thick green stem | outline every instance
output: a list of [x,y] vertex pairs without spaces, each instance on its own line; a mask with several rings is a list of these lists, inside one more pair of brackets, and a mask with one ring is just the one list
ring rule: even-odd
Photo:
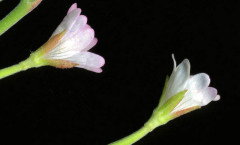
[[19,4],[17,5],[15,9],[14,9],[4,18],[0,21],[0,36],[5,32],[11,27],[15,24],[22,18],[26,15],[39,4],[42,0],[21,0]]

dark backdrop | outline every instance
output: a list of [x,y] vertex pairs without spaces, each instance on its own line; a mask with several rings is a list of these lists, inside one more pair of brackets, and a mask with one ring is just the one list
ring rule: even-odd
[[[49,0],[44,1],[31,13],[0,37],[0,67],[3,68],[14,64],[28,57],[31,51],[35,50],[48,40],[51,34],[62,20],[72,3],[77,2],[82,11],[88,18],[88,24],[93,27],[99,42],[91,51],[104,56],[106,63],[101,74],[99,74],[76,68],[63,70],[50,67],[44,67],[37,69],[32,69],[1,80],[0,81],[0,130],[4,135],[0,137],[0,145],[11,144],[16,141],[20,144],[39,145],[105,145],[129,134],[141,127],[148,118],[158,103],[166,75],[171,73],[173,64],[170,54],[174,53],[178,64],[186,57],[191,61],[191,74],[205,72],[211,76],[211,85],[217,88],[222,98],[217,102],[213,102],[199,110],[193,112],[176,119],[163,126],[158,128],[135,145],[196,144],[216,144],[225,141],[229,142],[236,140],[234,131],[240,125],[236,118],[239,114],[239,41],[239,1],[212,0],[192,1],[168,1],[150,0],[136,1],[68,0],[59,1]],[[14,0],[5,0],[0,5],[0,18],[2,18],[19,3]]]

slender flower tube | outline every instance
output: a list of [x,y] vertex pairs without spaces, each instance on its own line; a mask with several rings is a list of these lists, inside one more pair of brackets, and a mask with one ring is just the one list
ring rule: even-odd
[[[43,0],[21,0],[19,4],[17,5],[15,9],[14,9],[4,18],[0,21],[0,36],[5,32],[11,27],[15,24],[26,15],[39,5],[42,1]],[[1,3],[1,0],[0,1]]]
[[134,143],[143,137],[157,127],[164,124],[173,119],[181,115],[182,115],[206,105],[212,101],[216,101],[220,99],[220,97],[217,93],[217,91],[215,88],[209,87],[210,79],[208,75],[204,73],[200,73],[192,76],[190,74],[190,63],[188,59],[183,60],[183,62],[176,66],[176,62],[173,55],[174,66],[173,71],[169,79],[167,77],[161,98],[158,106],[154,110],[152,115],[142,128],[130,135],[124,138],[110,144],[111,145],[130,145]]
[[80,15],[82,9],[78,8],[75,2],[70,8],[67,14],[63,20],[54,32],[48,41],[36,51],[32,53],[28,59],[16,65],[0,70],[0,79],[13,74],[20,71],[28,69],[28,68],[37,67],[48,65],[53,66],[59,68],[68,68],[77,67],[86,69],[98,73],[102,72],[101,68],[105,62],[104,58],[99,55],[92,53],[88,51],[94,46],[95,46],[97,42],[97,38],[94,37],[94,31],[87,23],[87,17],[83,15]]

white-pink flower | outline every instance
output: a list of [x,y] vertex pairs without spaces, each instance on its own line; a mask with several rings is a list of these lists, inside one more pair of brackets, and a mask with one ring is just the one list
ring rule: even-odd
[[69,9],[67,14],[61,23],[54,32],[49,40],[46,44],[42,46],[42,52],[45,54],[41,57],[44,59],[51,65],[60,68],[66,68],[77,67],[82,68],[99,73],[102,72],[101,67],[104,65],[105,61],[103,57],[99,55],[92,53],[88,51],[94,46],[95,46],[98,40],[95,37],[94,31],[87,23],[87,17],[83,15],[80,15],[82,9],[78,8],[76,2]]
[[183,60],[176,68],[176,62],[174,57],[173,55],[174,66],[173,71],[167,83],[166,89],[161,99],[160,106],[161,106],[167,102],[170,98],[182,91],[186,90],[186,94],[185,92],[183,99],[174,107],[170,114],[174,115],[181,115],[200,107],[206,105],[212,101],[216,101],[220,99],[220,97],[217,93],[216,89],[212,87],[209,87],[210,81],[210,80],[209,76],[205,73],[201,73],[194,75],[190,75],[190,63],[188,59]]

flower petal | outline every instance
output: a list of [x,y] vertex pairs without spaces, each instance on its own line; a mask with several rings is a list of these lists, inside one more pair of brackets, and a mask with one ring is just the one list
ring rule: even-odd
[[212,101],[217,97],[218,99],[219,95],[217,95],[217,91],[216,89],[212,87],[209,87],[207,88],[203,91],[201,93],[201,97],[199,94],[198,98],[196,97],[192,98],[197,101],[201,104],[201,106],[205,106],[206,105]]
[[208,75],[204,73],[200,73],[198,74],[197,74],[193,76],[192,75],[188,81],[187,88],[187,89],[191,91],[196,91],[204,89],[208,87],[210,83],[210,79]]
[[208,87],[203,90],[198,92],[190,91],[188,91],[185,95],[185,96],[179,104],[173,109],[172,113],[174,113],[183,110],[193,107],[199,107],[204,106],[211,102],[212,101],[214,101],[221,98],[219,97],[221,96],[217,95],[217,91],[216,89],[211,87]]
[[185,84],[188,79],[190,75],[190,64],[188,59],[184,59],[182,63],[177,66],[176,71],[172,73],[172,75],[169,80],[169,81],[171,84],[170,97],[184,89]]
[[69,58],[65,59],[66,60],[71,61],[71,62],[79,64],[79,65],[75,67],[77,67],[84,68],[88,70],[90,70],[96,72],[101,72],[100,66],[101,68],[105,63],[105,61],[103,57],[99,55],[89,52],[82,52],[80,53],[79,53]]
[[76,3],[72,4],[72,5],[69,9],[67,13],[68,14],[75,9],[77,9],[77,3]]
[[78,50],[81,51],[84,49],[90,44],[94,37],[95,33],[93,29],[88,25],[87,24],[83,27],[85,28],[83,28],[77,32],[77,33],[74,37],[77,41]]
[[188,79],[190,75],[190,64],[188,59],[185,59],[180,65],[179,64],[175,70],[174,69],[169,79],[166,90],[166,94],[165,94],[163,99],[161,100],[164,100],[160,103],[163,104],[170,98],[179,92],[185,89],[187,82]]
[[68,14],[67,15],[60,24],[54,32],[51,37],[57,34],[62,32],[62,31],[71,29],[72,25],[73,26],[81,12],[81,10],[82,9],[79,8],[75,9]]
[[72,51],[74,50],[63,52],[60,50],[62,49],[57,49],[60,51],[54,51],[50,52],[43,57],[43,58],[48,59],[65,59],[71,57],[77,53],[80,53],[77,51]]
[[220,100],[221,96],[220,98],[220,95],[217,95],[213,100],[213,101],[217,101]]
[[67,31],[69,33],[65,35],[67,36],[65,37],[72,37],[72,36],[77,34],[83,27],[84,29],[85,24],[86,26],[87,21],[87,17],[83,15],[80,15],[77,19],[73,26]]
[[198,101],[193,100],[193,96],[197,98],[199,98],[199,94],[202,99],[202,94],[196,93],[194,93],[187,91],[184,97],[178,105],[173,109],[172,113],[175,113],[180,111],[185,110],[192,107],[197,106],[201,106]]
[[88,46],[83,49],[82,51],[87,51],[91,49],[91,48],[95,46],[98,41],[98,39],[97,38],[93,38],[93,39]]
[[48,56],[52,56],[56,55],[57,58],[61,53],[68,53],[69,51],[73,51],[78,53],[79,52],[83,51],[92,41],[94,37],[94,31],[89,25],[85,25],[84,28],[83,28],[77,32],[74,36],[70,37],[66,37],[61,40],[49,53]]

